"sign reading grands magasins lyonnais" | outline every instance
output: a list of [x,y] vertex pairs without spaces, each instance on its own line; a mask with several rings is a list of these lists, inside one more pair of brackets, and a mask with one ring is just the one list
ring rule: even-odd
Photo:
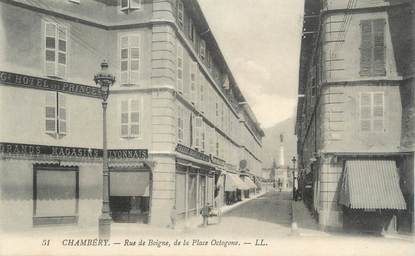
[[[6,154],[31,156],[46,155],[58,157],[73,157],[96,158],[101,158],[103,155],[103,149],[86,148],[68,147],[55,146],[39,145],[27,144],[5,143],[0,143],[0,153]],[[148,149],[117,149],[115,150],[108,150],[108,157],[112,159],[148,159]]]
[[101,94],[100,88],[96,87],[66,82],[64,81],[55,80],[36,77],[25,75],[19,74],[0,71],[0,84],[5,84],[14,86],[32,88],[36,89],[57,91],[86,96],[100,98]]

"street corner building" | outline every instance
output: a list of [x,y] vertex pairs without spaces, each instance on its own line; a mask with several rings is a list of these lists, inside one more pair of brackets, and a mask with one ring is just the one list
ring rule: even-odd
[[378,0],[368,1],[340,0],[332,1],[306,0],[301,47],[296,132],[298,139],[298,149],[301,191],[305,202],[315,214],[322,229],[341,229],[377,232],[382,231],[413,233],[414,227],[414,160],[415,138],[414,29],[414,0]]
[[260,189],[262,137],[264,133],[230,71],[197,1],[183,0],[87,0],[37,0],[33,1],[0,1],[0,149],[1,229],[6,230],[18,230],[47,225],[72,225],[80,227],[97,226],[103,199],[103,128],[101,89],[92,81],[104,59],[109,63],[109,71],[117,78],[108,96],[107,123],[110,214],[113,222],[139,222],[166,227],[174,218],[183,219],[199,214],[203,206],[219,207],[250,195]]

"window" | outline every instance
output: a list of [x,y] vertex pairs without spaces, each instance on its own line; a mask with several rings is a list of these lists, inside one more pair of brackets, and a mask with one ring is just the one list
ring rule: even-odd
[[217,157],[219,157],[220,151],[220,138],[218,133],[216,132],[215,131],[216,143],[216,148],[215,152]]
[[121,0],[120,3],[120,10],[123,11],[133,10],[140,9],[141,7],[141,0]]
[[65,26],[59,25],[56,23],[47,22],[45,25],[45,70],[46,76],[49,76],[59,78],[66,78],[67,56],[67,29]]
[[177,9],[177,19],[180,26],[183,27],[184,21],[184,6],[182,1],[180,0],[178,0]]
[[194,104],[196,104],[197,91],[196,82],[196,78],[197,74],[198,66],[197,62],[193,62],[191,63],[190,80],[190,92],[191,102]]
[[382,76],[386,75],[385,62],[385,53],[384,32],[386,23],[385,19],[376,19],[374,20],[362,20],[360,24],[361,28],[361,43],[360,50],[361,54],[360,63],[360,76]]
[[125,85],[129,85],[138,84],[139,80],[140,56],[140,37],[137,35],[126,35],[120,37],[120,56],[121,78],[121,84]]
[[45,133],[53,135],[66,135],[68,131],[67,126],[67,121],[66,100],[65,95],[57,92],[48,92],[46,96],[45,109]]
[[314,77],[311,82],[311,95],[312,97],[316,96],[317,87],[316,86],[316,80]]
[[380,132],[384,131],[384,96],[383,92],[367,92],[361,93],[360,98],[360,130],[364,132],[369,132],[371,131]]
[[202,59],[205,59],[206,51],[206,43],[202,38],[200,41],[200,50],[199,54]]
[[140,126],[141,122],[140,118],[140,104],[138,99],[130,99],[126,100],[122,100],[121,103],[121,137],[126,138],[134,138],[139,136],[141,131],[140,130]]
[[193,147],[197,149],[202,150],[202,135],[203,125],[203,121],[202,117],[198,116],[197,116],[193,118],[194,123],[193,128]]
[[202,73],[199,70],[199,111],[202,113],[204,113],[205,106],[203,105],[205,104],[204,101],[205,87],[204,89],[205,84],[205,80]]
[[193,43],[194,39],[195,30],[193,22],[191,18],[189,18],[189,22],[188,33],[189,38]]
[[78,167],[69,167],[45,165],[34,165],[33,192],[34,199],[33,204],[33,210],[34,216],[33,221],[35,225],[58,224],[76,223],[77,219],[79,202],[79,171]]
[[183,143],[184,137],[184,110],[182,106],[179,106],[178,109],[178,119],[177,117],[178,123],[178,141],[179,143]]
[[177,41],[177,88],[179,92],[183,93],[183,48],[179,41],[178,43]]

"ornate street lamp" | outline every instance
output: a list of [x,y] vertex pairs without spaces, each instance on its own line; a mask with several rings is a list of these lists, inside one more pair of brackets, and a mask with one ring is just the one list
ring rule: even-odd
[[293,200],[296,201],[297,201],[296,196],[295,180],[296,179],[295,174],[295,165],[297,160],[296,159],[294,155],[293,158],[291,160],[293,163],[293,169],[292,173],[293,177],[292,189],[293,193]]
[[112,220],[110,215],[109,200],[109,188],[108,190],[109,180],[108,155],[107,148],[107,134],[106,119],[107,101],[109,94],[109,87],[112,86],[115,81],[115,77],[108,72],[108,63],[104,60],[101,64],[101,71],[94,75],[94,82],[100,87],[101,91],[102,100],[103,118],[103,203],[101,212],[101,216],[99,218],[99,239],[109,239],[111,231],[111,222]]

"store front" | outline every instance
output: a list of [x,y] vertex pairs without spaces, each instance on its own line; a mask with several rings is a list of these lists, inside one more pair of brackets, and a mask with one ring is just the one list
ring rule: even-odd
[[401,211],[406,209],[406,204],[399,185],[399,177],[395,161],[394,160],[374,159],[364,159],[360,160],[346,160],[340,186],[339,203],[343,208],[343,229],[355,232],[363,232],[380,233],[386,230],[396,230],[395,221],[396,223],[396,215]]
[[138,223],[148,223],[150,214],[151,190],[152,180],[151,169],[148,167],[143,165],[142,167],[126,167],[128,168],[116,167],[110,168],[109,190],[110,196],[110,209],[112,218],[114,222]]

